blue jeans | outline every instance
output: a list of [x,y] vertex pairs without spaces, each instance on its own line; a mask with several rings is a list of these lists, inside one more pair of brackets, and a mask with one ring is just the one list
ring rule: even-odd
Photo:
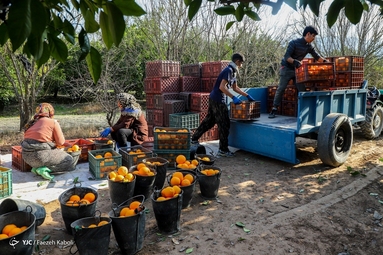
[[295,71],[294,69],[291,69],[284,66],[281,66],[279,73],[280,79],[278,87],[276,92],[275,95],[273,103],[273,107],[277,108],[281,104],[283,95],[288,84],[291,79],[292,79],[298,90],[299,91],[304,91],[305,89],[304,84],[296,84]]

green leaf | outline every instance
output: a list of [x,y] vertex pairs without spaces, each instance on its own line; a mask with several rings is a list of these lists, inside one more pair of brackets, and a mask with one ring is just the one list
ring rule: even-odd
[[90,52],[86,57],[87,66],[90,73],[95,84],[96,83],[97,83],[100,77],[101,73],[101,69],[102,61],[100,53],[93,47],[91,47]]
[[227,15],[234,15],[236,10],[235,10],[234,6],[229,5],[231,6],[226,6],[220,7],[214,10],[214,12],[218,15],[222,16]]
[[236,222],[235,225],[241,227],[245,227],[245,224],[241,222]]
[[112,36],[109,29],[108,20],[107,14],[105,12],[101,11],[100,16],[100,24],[102,35],[103,40],[107,48],[109,49],[112,47],[113,43]]
[[243,231],[246,233],[248,233],[252,231],[246,228],[243,228]]
[[63,28],[62,30],[65,37],[70,43],[75,44],[75,32],[74,28],[70,22],[66,19],[65,19],[63,24]]
[[50,239],[51,236],[49,235],[45,235],[42,240],[42,241],[46,241]]
[[16,31],[8,34],[12,43],[12,48],[14,52],[23,44],[30,34],[32,29],[31,18],[31,7],[30,9],[31,0],[25,0],[21,1],[13,1],[9,10],[7,23],[8,27],[8,31]]
[[79,32],[78,38],[81,51],[81,54],[79,58],[78,62],[82,61],[87,56],[90,51],[90,44],[89,39],[85,30],[83,29]]
[[188,6],[191,4],[192,0],[184,0],[185,5]]
[[235,16],[238,22],[241,22],[243,20],[244,12],[244,6],[241,2],[237,7],[235,11]]
[[352,24],[356,24],[360,21],[363,11],[363,6],[359,0],[348,0],[346,5],[345,8],[345,14]]
[[108,20],[109,29],[112,36],[111,36],[114,43],[116,47],[118,47],[121,41],[124,34],[125,28],[125,22],[123,16],[121,12],[113,3],[109,2],[107,2],[106,7],[107,8]]
[[89,10],[87,10],[86,13],[85,18],[84,16],[85,22],[85,30],[89,33],[93,33],[99,30],[99,25],[96,21],[94,17],[94,14]]
[[8,31],[7,27],[5,23],[1,23],[3,24],[0,24],[0,46],[3,46],[9,38]]
[[383,201],[382,200],[378,200],[379,203],[382,204],[383,204]]
[[187,254],[189,254],[193,252],[193,248],[189,248],[184,252]]
[[284,0],[284,4],[285,3],[295,10],[297,10],[297,0]]
[[46,10],[40,1],[36,0],[32,0],[34,1],[31,1],[31,17],[32,33],[39,37],[42,35],[45,30],[48,23],[48,16]]
[[61,62],[63,62],[67,59],[68,55],[68,50],[66,45],[62,40],[57,37],[53,36],[49,34],[48,36],[49,42],[49,47],[52,57]]
[[32,33],[28,38],[26,44],[27,47],[30,54],[32,54],[35,59],[39,59],[41,56],[43,52],[43,41],[41,33],[40,35],[39,35]]
[[334,0],[331,4],[328,10],[327,15],[327,23],[330,28],[334,25],[337,19],[342,8],[344,8],[345,4],[345,0]]
[[53,23],[55,28],[60,30],[61,28],[62,30],[63,24],[63,23],[61,19],[62,18],[60,18],[56,15],[53,13],[52,15],[53,19]]
[[72,5],[73,5],[76,10],[79,10],[80,4],[79,5],[78,1],[74,0],[71,0]]
[[189,6],[188,13],[188,17],[190,21],[192,20],[200,8],[202,3],[202,0],[192,0],[192,1]]
[[232,22],[228,22],[226,25],[226,31],[228,31],[236,21],[230,21]]
[[255,21],[259,21],[261,20],[257,13],[251,10],[246,10],[245,12],[245,16],[246,15],[250,18]]
[[115,5],[119,8],[122,13],[127,16],[141,16],[145,14],[146,14],[145,10],[133,0],[114,0]]
[[310,0],[309,2],[309,6],[312,12],[317,16],[319,16],[319,12],[321,3],[325,0]]
[[48,44],[45,41],[43,44],[43,52],[40,58],[36,60],[37,68],[39,68],[48,61],[50,57],[50,53]]

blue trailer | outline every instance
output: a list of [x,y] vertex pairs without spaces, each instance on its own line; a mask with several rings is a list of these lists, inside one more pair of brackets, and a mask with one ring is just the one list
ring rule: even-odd
[[229,145],[236,148],[294,164],[298,164],[296,142],[297,136],[317,140],[317,150],[320,158],[325,165],[338,166],[345,162],[351,151],[353,140],[353,126],[359,125],[367,138],[375,138],[379,136],[383,127],[383,115],[382,104],[378,97],[374,105],[368,105],[368,95],[369,91],[366,80],[360,89],[299,92],[298,97],[297,117],[284,116],[278,115],[273,119],[268,118],[267,105],[267,88],[250,88],[245,91],[261,103],[261,117],[250,121],[231,120],[229,140]]

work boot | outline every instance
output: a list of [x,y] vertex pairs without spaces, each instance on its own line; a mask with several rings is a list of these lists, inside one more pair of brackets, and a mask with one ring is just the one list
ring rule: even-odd
[[45,167],[40,167],[36,169],[37,174],[41,176],[45,179],[51,181],[53,181],[54,178],[55,177],[50,175],[51,170],[49,168]]
[[38,168],[35,167],[31,169],[31,172],[35,174],[35,175],[39,175],[38,174],[36,171]]
[[276,117],[277,109],[278,108],[273,107],[268,117],[269,118],[275,118]]

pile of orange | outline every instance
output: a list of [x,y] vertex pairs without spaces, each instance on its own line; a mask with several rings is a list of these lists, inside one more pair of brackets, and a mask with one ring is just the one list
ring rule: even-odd
[[88,226],[87,227],[83,226],[81,227],[84,228],[94,228],[99,227],[105,225],[109,223],[109,222],[104,220],[102,221],[101,221],[97,224],[91,224]]
[[29,227],[25,226],[18,227],[14,224],[7,224],[2,230],[1,234],[0,235],[0,240],[3,239],[5,239],[16,235],[20,233]]
[[67,206],[70,206],[75,207],[81,205],[86,205],[94,202],[96,198],[96,196],[94,193],[90,192],[87,192],[82,198],[78,195],[75,194],[71,196],[67,202],[66,203]]
[[136,213],[140,211],[141,205],[142,204],[138,201],[134,201],[130,203],[129,207],[126,207],[122,208],[119,214],[119,217],[127,217],[136,215]]
[[144,153],[141,149],[137,148],[138,149],[132,149],[131,152],[130,150],[128,154],[132,155],[135,154],[144,154]]
[[173,186],[171,187],[170,186],[163,188],[161,191],[161,196],[156,199],[156,201],[164,201],[173,198],[177,197],[181,192],[181,188],[178,186]]
[[75,152],[80,151],[80,147],[79,146],[75,144],[76,145],[74,145],[71,147],[67,149],[67,152]]
[[152,170],[143,163],[139,163],[136,168],[138,169],[132,172],[132,173],[136,175],[143,176],[154,176],[155,174]]
[[171,177],[170,182],[170,183],[173,187],[176,186],[181,186],[183,187],[191,185],[194,181],[194,176],[190,174],[185,174],[185,175],[181,172],[174,172]]
[[202,157],[197,157],[197,159],[202,161],[209,162],[211,161],[209,157],[205,156],[204,157],[200,158]]
[[120,166],[117,171],[114,171],[110,172],[108,176],[111,181],[118,182],[132,182],[134,179],[134,175],[128,171],[127,167],[123,166]]
[[108,151],[109,152],[105,152],[104,155],[98,154],[95,156],[95,158],[100,159],[104,158],[106,159],[110,159],[114,156],[113,155],[112,153]]
[[161,165],[164,163],[157,161],[149,162],[151,161],[146,161],[146,165],[152,166]]
[[104,155],[100,154],[95,155],[95,158],[98,159],[104,159],[99,163],[100,167],[100,178],[102,178],[104,177],[104,173],[102,172],[116,171],[118,166],[116,160],[113,159],[113,153],[108,151],[103,154]]
[[205,175],[207,176],[211,176],[215,175],[219,173],[219,170],[217,169],[203,169],[205,170],[201,170],[200,172]]
[[194,159],[194,160],[191,161],[187,160],[185,156],[183,155],[178,155],[176,158],[177,168],[186,169],[196,169],[196,168],[198,165],[198,161]]

